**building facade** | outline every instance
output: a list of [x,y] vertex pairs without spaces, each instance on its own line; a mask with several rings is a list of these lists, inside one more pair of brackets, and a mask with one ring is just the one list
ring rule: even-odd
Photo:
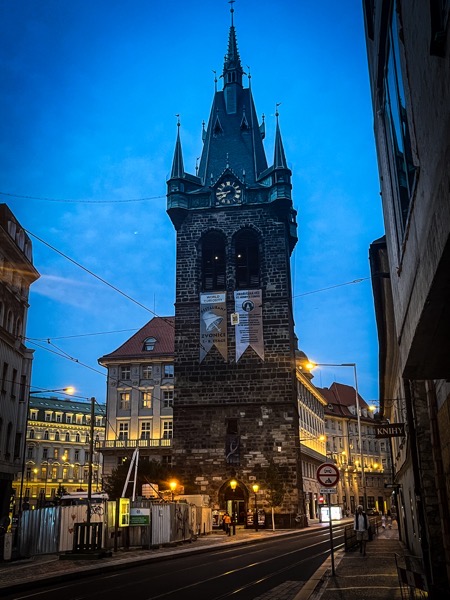
[[94,450],[91,457],[91,435],[94,434],[92,445],[97,447],[105,437],[105,407],[95,403],[94,410],[95,421],[91,427],[92,403],[54,397],[36,397],[30,394],[25,456],[22,469],[18,474],[14,483],[14,490],[17,501],[16,505],[28,509],[45,506],[54,502],[56,496],[62,489],[66,493],[73,493],[79,491],[88,491],[89,471],[89,463],[92,462],[92,471],[91,492],[102,491],[102,458],[99,452]]
[[313,385],[312,381],[313,375],[303,366],[309,361],[305,353],[301,351],[296,351],[296,368],[299,422],[299,429],[298,440],[300,445],[305,508],[307,519],[318,519],[321,494],[320,490],[321,486],[317,479],[317,469],[322,463],[327,462],[325,426],[325,411],[327,402],[320,390]]
[[[340,473],[340,478],[337,488],[337,494],[332,500],[343,509],[344,514],[350,513],[354,514],[356,507],[360,504],[366,507],[369,512],[375,511],[385,514],[392,511],[392,476],[390,440],[376,438],[376,426],[378,422],[375,418],[375,414],[359,394],[358,403],[360,412],[359,427],[358,424],[355,387],[335,382],[328,388],[323,388],[319,390],[327,402],[325,409],[325,421],[326,451],[328,459],[338,466]],[[361,432],[361,447],[359,442]]]
[[155,317],[116,350],[100,358],[99,363],[107,369],[107,422],[105,439],[97,444],[97,449],[102,453],[104,460],[104,474],[108,475],[125,460],[130,459],[135,449],[139,448],[140,460],[155,460],[171,467],[172,457],[174,377],[174,317]]
[[388,422],[405,424],[405,435],[393,438],[394,459],[400,509],[399,524],[402,537],[412,553],[421,558],[432,598],[445,597],[450,587],[450,385],[450,364],[448,360],[448,341],[450,337],[450,57],[449,33],[450,7],[448,1],[391,0],[383,1],[364,1],[366,41],[374,119],[374,126],[385,228],[385,236],[374,242],[370,249],[371,267],[380,350],[380,395],[382,415]]
[[[277,115],[273,164],[268,166],[263,143],[265,123],[259,123],[250,87],[244,87],[244,71],[241,63],[231,8],[232,19],[222,77],[223,89],[215,92],[208,124],[203,133],[203,149],[196,175],[187,173],[184,168],[179,124],[171,175],[167,183],[167,211],[176,231],[175,373],[174,428],[173,460],[189,493],[209,494],[215,508],[221,508],[231,499],[236,502],[238,514],[244,513],[253,495],[253,485],[259,485],[260,502],[266,506],[270,493],[267,482],[267,470],[276,471],[286,490],[276,512],[279,522],[306,524],[300,452],[297,440],[299,429],[290,261],[290,255],[297,241],[296,215],[291,198],[291,172],[287,165]],[[282,457],[276,450],[279,445],[285,446]]]
[[9,522],[12,506],[12,486],[15,475],[20,471],[23,459],[26,430],[28,395],[31,377],[33,352],[24,345],[28,309],[29,288],[40,276],[33,265],[31,241],[6,204],[0,204],[0,383],[0,526],[4,526]]

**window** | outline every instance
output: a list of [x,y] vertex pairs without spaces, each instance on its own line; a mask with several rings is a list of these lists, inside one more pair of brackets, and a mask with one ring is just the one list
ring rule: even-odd
[[148,409],[152,407],[152,392],[150,391],[144,391],[142,392],[141,393],[141,404],[142,408],[148,408]]
[[58,459],[59,455],[59,449],[57,448],[53,448],[53,457],[54,459]]
[[27,449],[27,459],[31,459],[33,458],[34,448],[33,446],[28,446]]
[[34,439],[35,435],[34,429],[30,429],[29,432],[29,439]]
[[120,366],[120,378],[124,380],[128,380],[131,379],[131,367],[130,365]]
[[129,424],[125,422],[121,422],[120,424],[119,422],[119,434],[118,439],[121,440],[128,440],[129,426]]
[[47,430],[44,431],[43,439],[45,440],[49,440],[49,431]]
[[75,436],[75,441],[76,443],[80,443],[80,434],[77,432]]
[[173,407],[173,400],[174,394],[173,390],[164,390],[163,393],[163,407],[165,408],[169,408]]
[[67,414],[66,417],[66,423],[71,424],[72,422],[72,416],[74,415]]
[[79,462],[80,450],[78,449],[76,449],[74,455],[74,460],[77,462]]
[[70,436],[69,432],[66,432],[65,437],[65,441],[70,442]]
[[163,424],[163,434],[162,439],[172,439],[173,435],[173,422],[171,421],[164,421]]
[[62,421],[62,413],[57,413],[56,416],[56,421],[57,423],[61,423]]
[[143,350],[146,351],[153,351],[157,340],[153,337],[149,337],[144,341]]
[[83,424],[83,415],[76,415],[76,424],[80,425]]
[[11,390],[11,399],[15,399],[16,397],[16,389],[17,377],[17,373],[18,373],[16,369],[13,369],[12,375]]
[[235,260],[236,282],[236,288],[243,289],[254,288],[259,287],[259,277],[260,263],[259,256],[258,239],[255,233],[251,230],[247,229],[242,231],[236,236],[235,247]]
[[141,422],[141,428],[140,439],[151,439],[151,422]]
[[44,447],[43,449],[43,453],[42,455],[43,459],[48,459],[48,448]]
[[403,238],[411,201],[415,175],[415,168],[413,164],[409,128],[407,118],[406,99],[401,69],[400,52],[400,41],[398,27],[398,17],[396,3],[394,2],[390,27],[388,35],[389,43],[384,85],[385,90],[385,114],[387,134],[390,138],[390,153],[396,176],[393,183],[397,188],[397,196],[394,208],[397,228],[397,234],[400,240]]
[[226,285],[226,260],[225,237],[217,232],[212,232],[205,235],[202,241],[202,283],[203,291],[224,290]]
[[142,370],[142,378],[145,379],[151,379],[152,377],[152,365],[143,365]]
[[37,420],[38,416],[38,410],[31,409],[30,412],[30,420]]
[[119,396],[120,401],[119,406],[120,410],[130,410],[130,393],[128,392],[123,392],[125,393],[120,393]]
[[45,415],[45,421],[47,422],[51,422],[52,418],[52,413],[50,412],[46,412]]
[[174,376],[174,365],[172,364],[165,364],[164,367],[164,377],[167,378],[173,378]]
[[6,382],[8,375],[8,363],[5,362],[3,365],[2,379],[1,386],[1,390],[2,392],[6,392],[6,387],[5,389]]

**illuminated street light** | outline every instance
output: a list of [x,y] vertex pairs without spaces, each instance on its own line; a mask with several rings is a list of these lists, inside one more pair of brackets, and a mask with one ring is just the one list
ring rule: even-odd
[[257,498],[257,493],[259,490],[259,485],[257,484],[253,484],[252,488],[254,493],[255,499],[255,517],[254,521],[255,531],[258,531],[258,517]]
[[75,389],[72,385],[68,387],[55,389],[45,389],[37,391],[31,391],[30,390],[29,395],[43,394],[57,392],[62,392],[70,395],[74,395]]
[[177,487],[177,481],[173,480],[169,482],[169,485],[171,490],[172,496],[172,502],[174,502],[174,494]]
[[365,479],[364,465],[364,459],[362,443],[361,432],[360,410],[357,377],[356,363],[343,363],[337,364],[308,362],[304,365],[308,370],[312,370],[313,368],[322,366],[325,367],[349,367],[353,368],[355,385],[356,401],[357,424],[358,430],[358,438],[360,453],[361,470],[363,497],[363,501],[364,511],[368,510],[367,509],[366,478]]

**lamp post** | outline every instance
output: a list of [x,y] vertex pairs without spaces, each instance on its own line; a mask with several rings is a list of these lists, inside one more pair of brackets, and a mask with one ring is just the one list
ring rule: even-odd
[[172,502],[174,502],[174,494],[177,487],[177,483],[175,480],[171,480],[169,484],[170,486],[172,497]]
[[255,503],[255,517],[254,521],[255,531],[258,531],[258,517],[257,498],[257,493],[259,490],[259,485],[257,484],[253,484],[252,488],[254,493]]
[[356,363],[341,363],[337,364],[323,363],[309,363],[305,366],[310,370],[317,366],[332,367],[349,367],[353,368],[354,375],[356,408],[357,419],[358,439],[360,453],[361,473],[361,479],[363,495],[363,503],[364,511],[368,510],[367,509],[366,478],[365,479],[364,465],[364,457],[362,443],[361,428],[360,411],[358,387]]

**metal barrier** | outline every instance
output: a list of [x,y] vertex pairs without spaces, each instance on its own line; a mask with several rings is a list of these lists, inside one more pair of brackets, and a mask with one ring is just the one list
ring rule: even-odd
[[423,573],[421,562],[419,558],[409,555],[403,555],[395,554],[396,567],[401,591],[402,600],[416,600],[428,598],[428,589],[425,577]]
[[103,523],[99,522],[94,523],[75,523],[74,526],[73,553],[87,552],[92,552],[101,550],[102,544],[102,531]]

